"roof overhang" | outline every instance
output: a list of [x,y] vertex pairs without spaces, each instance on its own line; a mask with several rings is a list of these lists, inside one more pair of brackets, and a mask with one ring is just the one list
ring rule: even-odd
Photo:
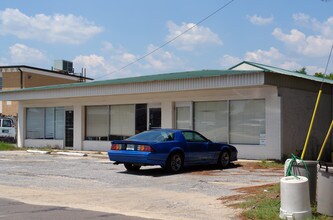
[[49,99],[66,98],[89,97],[97,96],[118,95],[148,93],[167,92],[211,89],[226,88],[248,87],[253,86],[260,86],[264,85],[264,72],[251,72],[245,71],[241,72],[235,71],[234,74],[225,74],[223,71],[219,74],[215,74],[195,76],[188,77],[188,74],[176,75],[165,74],[157,77],[153,76],[138,77],[132,78],[113,80],[101,81],[97,81],[86,83],[65,84],[52,86],[40,87],[11,91],[3,91],[2,96],[3,100],[10,100],[15,101],[26,100]]

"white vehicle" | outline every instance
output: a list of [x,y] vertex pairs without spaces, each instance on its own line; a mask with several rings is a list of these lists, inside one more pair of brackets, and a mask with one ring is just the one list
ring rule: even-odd
[[16,139],[16,131],[15,120],[11,118],[4,117],[0,117],[0,140],[13,141],[17,140]]

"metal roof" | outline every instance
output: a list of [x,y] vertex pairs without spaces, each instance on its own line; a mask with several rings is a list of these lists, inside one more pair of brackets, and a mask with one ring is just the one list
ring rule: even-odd
[[194,79],[207,78],[211,77],[240,75],[244,74],[267,73],[274,73],[306,79],[318,82],[323,82],[333,84],[333,80],[324,79],[319,77],[303,74],[297,72],[262,64],[244,61],[226,70],[205,70],[191,71],[168,73],[151,75],[123,78],[105,80],[79,83],[62,84],[45,86],[38,87],[26,88],[18,90],[2,91],[2,93],[9,93],[31,91],[53,90],[62,89],[82,88],[87,87],[104,86],[117,85],[139,83],[148,83],[156,81],[160,82],[165,81],[188,79]]
[[331,80],[319,77],[312,75],[305,74],[294,71],[287,70],[280,68],[254,62],[244,61],[228,69],[231,70],[235,70],[239,69],[239,67],[245,64],[258,68],[263,71],[266,72],[278,73],[281,74],[295,77],[302,78],[319,82],[323,82],[331,84],[333,84],[333,80]]
[[114,79],[99,81],[87,82],[79,83],[61,84],[45,86],[37,87],[26,88],[18,90],[1,91],[4,93],[18,92],[31,91],[45,90],[56,89],[62,89],[78,87],[87,87],[109,85],[115,85],[135,83],[141,83],[157,81],[166,81],[183,79],[204,78],[221,76],[226,75],[234,75],[250,73],[257,73],[263,71],[249,71],[227,70],[202,70],[198,71],[192,71],[180,72],[161,74],[150,75],[134,77]]

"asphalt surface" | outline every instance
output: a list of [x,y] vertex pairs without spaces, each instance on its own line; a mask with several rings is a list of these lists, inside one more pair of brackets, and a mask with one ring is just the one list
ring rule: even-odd
[[103,212],[99,212],[68,208],[69,207],[46,206],[36,205],[32,205],[12,200],[0,198],[0,219],[3,220],[46,220],[57,220],[61,219],[68,220],[86,219],[103,220],[145,220],[145,218],[133,217],[116,214],[112,214]]
[[[252,170],[240,164],[236,163],[228,169],[220,170],[215,167],[197,167],[185,169],[182,173],[175,175],[166,174],[160,167],[143,167],[139,172],[127,172],[122,165],[113,165],[106,155],[90,154],[84,157],[80,156],[60,155],[29,153],[24,151],[6,152],[2,151],[0,155],[0,197],[18,201],[33,205],[39,205],[55,207],[55,211],[65,213],[73,209],[87,210],[129,216],[135,216],[145,218],[182,220],[191,219],[236,219],[237,211],[225,206],[218,198],[222,197],[237,194],[237,188],[261,185],[278,182],[283,175],[283,171],[261,170]],[[100,215],[97,213],[86,216],[95,215],[92,219]],[[41,212],[46,214],[51,212]]]

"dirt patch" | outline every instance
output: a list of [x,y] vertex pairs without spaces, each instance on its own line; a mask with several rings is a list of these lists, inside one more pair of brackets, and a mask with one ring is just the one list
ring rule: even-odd
[[283,171],[283,166],[270,166],[270,164],[268,164],[272,162],[261,163],[263,162],[238,162],[234,165],[237,165],[243,169],[248,171],[263,170],[265,172],[270,172]]
[[200,171],[195,171],[191,172],[192,175],[196,175],[209,176],[217,176],[221,174],[221,170],[202,170]]
[[[250,196],[256,195],[261,193],[264,192],[268,188],[272,187],[277,184],[266,184],[264,185],[247,187],[243,187],[237,188],[234,190],[239,194],[229,196],[225,196],[218,198],[222,203],[230,207],[235,207],[239,202],[244,201],[244,199]],[[280,196],[279,195],[278,193],[270,195],[272,198],[276,198]]]

